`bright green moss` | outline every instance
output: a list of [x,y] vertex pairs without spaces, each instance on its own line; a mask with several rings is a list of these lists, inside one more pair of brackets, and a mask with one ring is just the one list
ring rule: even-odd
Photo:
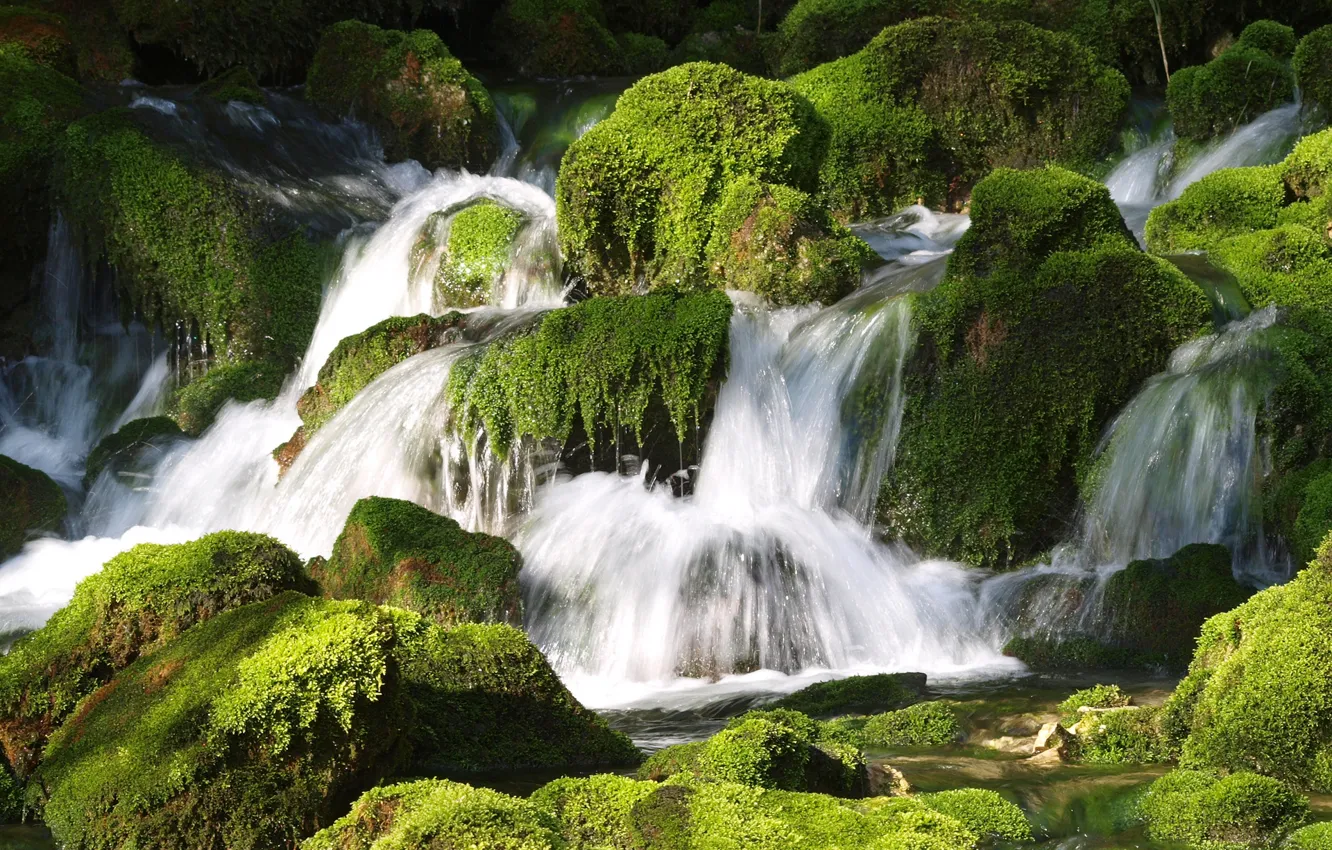
[[41,471],[22,464],[6,456],[0,455],[0,559],[6,559],[19,551],[30,536],[53,533],[59,531],[67,512],[66,498],[59,486]]
[[[1287,540],[1295,564],[1307,564],[1314,556],[1319,545],[1332,529],[1332,470],[1314,476],[1305,487],[1298,514],[1294,523],[1291,536]],[[1325,461],[1321,467],[1327,468]]]
[[809,759],[810,740],[790,727],[760,718],[756,718],[723,730],[710,739],[699,756],[696,767],[701,775],[724,781],[759,787],[798,791],[802,788]]
[[432,847],[483,847],[487,850],[564,850],[551,816],[533,803],[487,789],[441,780],[422,780],[373,788],[356,800],[350,813],[300,845],[302,850],[345,850],[349,848]]
[[863,714],[900,709],[923,699],[926,692],[925,674],[901,673],[851,677],[813,684],[781,699],[772,704],[774,708],[788,709],[812,716],[826,716],[842,714]]
[[1321,106],[1326,110],[1332,110],[1332,25],[1326,25],[1312,31],[1301,39],[1295,50],[1293,65],[1299,87],[1305,101]]
[[614,775],[599,775],[586,778],[559,778],[538,789],[530,798],[533,804],[553,814],[558,823],[561,836],[574,847],[599,846],[601,841],[634,835],[634,810],[636,805],[657,790],[654,784]]
[[479,306],[493,302],[493,288],[509,265],[514,239],[524,222],[523,213],[487,199],[467,207],[453,216],[448,228],[447,246],[435,279],[436,296],[443,304],[462,307]]
[[0,44],[10,44],[18,46],[32,61],[71,77],[77,75],[75,57],[64,17],[57,14],[24,6],[0,6]]
[[521,559],[513,546],[501,538],[465,531],[454,520],[434,513],[411,502],[380,497],[360,499],[352,509],[329,559],[311,572],[328,596],[337,599],[360,599],[406,608],[444,625],[466,622],[498,621],[521,624],[521,599],[517,582]]
[[189,436],[198,436],[210,426],[223,404],[230,400],[241,402],[276,398],[285,379],[286,370],[281,364],[270,361],[257,362],[242,362],[214,367],[202,377],[195,380],[176,393],[172,403],[173,414],[182,431]]
[[1196,847],[1214,849],[1276,847],[1283,836],[1307,817],[1308,802],[1277,781],[1250,773],[1235,773],[1220,779],[1210,774],[1178,769],[1154,781],[1140,804],[1149,836],[1159,841],[1180,841]]
[[1292,833],[1287,842],[1287,846],[1295,850],[1329,850],[1332,846],[1332,822],[1325,822],[1306,826]]
[[963,738],[964,734],[953,705],[947,701],[921,702],[906,708],[871,716],[865,724],[862,731],[864,746],[871,748],[884,748],[924,746],[939,747],[955,744]]
[[1105,641],[1089,635],[1076,635],[1057,637],[1030,635],[1011,638],[1003,647],[1003,654],[1021,661],[1034,671],[1081,671],[1101,669],[1124,669],[1145,667],[1156,668],[1160,660],[1111,645]]
[[416,159],[429,169],[444,167],[484,170],[497,153],[497,128],[494,107],[488,92],[451,53],[435,33],[424,29],[407,32],[383,29],[357,21],[344,21],[325,30],[310,66],[306,91],[312,102],[339,115],[353,113],[379,130],[388,159]]
[[506,0],[495,17],[495,39],[511,66],[522,76],[616,75],[623,72],[624,61],[618,44],[607,27],[603,8],[599,0]]
[[1076,731],[1078,736],[1076,750],[1078,761],[1097,764],[1145,764],[1162,763],[1172,760],[1173,753],[1162,731],[1162,710],[1156,706],[1089,713],[1079,722]]
[[1332,129],[1306,136],[1300,140],[1282,164],[1282,175],[1289,189],[1299,201],[1309,201],[1331,194],[1327,191],[1332,180]]
[[162,446],[184,435],[175,421],[166,415],[134,420],[127,423],[114,433],[100,440],[89,454],[85,463],[84,485],[88,488],[105,469],[123,464],[133,464],[142,453]]
[[1060,703],[1057,709],[1064,724],[1070,725],[1076,722],[1081,716],[1079,709],[1083,707],[1099,709],[1122,707],[1132,705],[1132,698],[1116,685],[1097,685],[1090,688],[1077,691]]
[[993,791],[977,789],[959,789],[923,795],[917,798],[927,807],[957,820],[983,839],[995,839],[1013,841],[1033,841],[1033,835],[1030,824],[1020,808]]
[[640,75],[654,73],[665,69],[670,63],[670,50],[665,41],[658,37],[634,32],[627,32],[615,36],[624,57],[625,69],[630,75]]
[[1212,248],[1223,238],[1276,227],[1279,212],[1286,202],[1286,190],[1282,166],[1226,169],[1210,174],[1186,188],[1179,198],[1154,209],[1148,219],[1145,236],[1149,248],[1158,253],[1174,253]]
[[719,210],[731,184],[743,178],[808,191],[816,187],[818,162],[825,137],[810,104],[784,84],[747,76],[721,64],[690,63],[642,79],[621,96],[614,112],[571,145],[562,162],[556,186],[557,214],[562,252],[569,266],[584,276],[593,294],[622,294],[647,288],[704,286],[710,283],[708,245],[731,236],[718,230]]
[[701,741],[669,746],[650,755],[637,770],[637,778],[641,780],[661,781],[678,774],[696,774],[698,760],[707,742]]
[[810,69],[815,66],[859,51],[884,28],[900,23],[909,18],[935,11],[942,4],[916,0],[799,0],[784,17],[779,27],[780,55],[776,65],[777,76],[788,77]]
[[21,823],[24,815],[24,808],[25,790],[22,782],[15,777],[8,765],[0,761],[0,824],[16,824]]
[[646,296],[589,299],[571,307],[547,312],[533,330],[496,341],[471,358],[459,361],[451,370],[448,390],[453,410],[462,416],[462,427],[469,432],[483,425],[492,451],[503,457],[520,437],[567,439],[579,417],[592,441],[600,428],[641,430],[648,404],[659,393],[680,438],[697,418],[709,384],[725,373],[731,303],[721,292],[684,295],[664,291]]
[[1277,21],[1264,19],[1255,21],[1247,25],[1240,34],[1238,44],[1259,49],[1278,59],[1290,59],[1296,48],[1295,29]]
[[1205,65],[1182,68],[1171,76],[1167,91],[1167,103],[1176,133],[1183,139],[1202,141],[1227,132],[1254,119],[1260,114],[1290,100],[1294,93],[1295,77],[1287,64],[1259,47],[1241,41]]
[[260,105],[264,104],[264,95],[251,71],[244,66],[237,66],[213,77],[198,88],[198,93],[223,103],[237,101]]
[[24,777],[34,769],[47,739],[80,701],[141,655],[171,641],[193,625],[236,607],[269,598],[283,591],[312,589],[298,556],[272,538],[240,532],[218,532],[189,543],[174,545],[142,544],[110,560],[100,572],[80,582],[69,605],[55,614],[43,628],[19,640],[0,663],[0,741],[10,762]]
[[1209,253],[1215,262],[1234,274],[1246,299],[1255,308],[1271,304],[1315,307],[1324,310],[1332,306],[1332,247],[1323,235],[1305,226],[1288,224],[1276,228],[1231,237],[1218,243]]

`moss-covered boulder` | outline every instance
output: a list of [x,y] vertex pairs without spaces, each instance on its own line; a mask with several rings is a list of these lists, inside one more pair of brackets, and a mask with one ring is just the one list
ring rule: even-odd
[[1332,822],[1323,822],[1310,825],[1297,830],[1288,837],[1287,845],[1294,850],[1326,850],[1332,846]]
[[[21,4],[8,7],[11,24],[0,26],[0,42],[18,42],[38,48],[39,55],[59,57],[54,67],[69,73],[83,83],[118,83],[134,75],[136,61],[126,29],[120,22],[112,0],[29,0]],[[72,70],[65,64],[67,56],[61,42],[68,42],[73,62]]]
[[906,203],[963,206],[971,186],[996,167],[1023,168],[1050,162],[1084,168],[1099,159],[1114,141],[1130,90],[1121,73],[1100,64],[1093,53],[1071,36],[1016,22],[993,22],[966,18],[919,18],[885,29],[856,54],[822,65],[792,79],[792,86],[811,101],[831,130],[831,139],[819,173],[820,190],[838,217],[856,219],[888,214]]
[[1284,30],[1267,26],[1271,21],[1252,24],[1235,44],[1207,64],[1181,68],[1171,76],[1167,90],[1167,102],[1175,131],[1181,138],[1201,141],[1226,132],[1252,120],[1262,113],[1290,100],[1294,96],[1295,76],[1284,56],[1273,55],[1267,48],[1285,50]]
[[930,3],[917,0],[798,0],[779,25],[774,69],[779,77],[790,77],[826,62],[847,56],[858,51],[883,29],[940,7],[941,3]]
[[114,433],[102,438],[89,454],[85,463],[84,485],[88,488],[106,470],[116,471],[122,468],[139,466],[146,455],[157,452],[184,435],[174,419],[166,416],[158,416],[134,420],[127,423]]
[[577,140],[565,155],[557,181],[556,198],[562,252],[569,267],[581,274],[594,294],[619,294],[655,288],[717,286],[748,288],[783,303],[800,303],[842,295],[859,283],[859,263],[869,255],[854,237],[834,223],[803,194],[815,189],[824,133],[810,104],[784,84],[748,76],[723,65],[693,62],[641,80],[621,96],[612,115]]
[[920,341],[906,369],[907,402],[895,467],[884,481],[877,514],[890,533],[925,551],[991,567],[1020,563],[1063,538],[1063,519],[1073,508],[1104,427],[1144,380],[1164,367],[1172,350],[1207,325],[1211,312],[1205,295],[1173,266],[1139,252],[1104,186],[1057,167],[1025,172],[1000,170],[975,187],[971,226],[950,259],[947,277],[936,289],[916,297],[914,318]]
[[291,222],[277,206],[241,188],[227,175],[189,160],[152,140],[136,123],[130,110],[110,110],[76,122],[64,133],[55,178],[55,197],[87,241],[87,260],[104,259],[117,270],[116,283],[127,312],[139,314],[149,325],[192,329],[191,337],[216,358],[232,363],[270,358],[290,363],[303,352],[313,331],[322,295],[324,260],[322,247]]
[[617,34],[616,39],[621,51],[626,72],[634,76],[649,74],[663,70],[670,65],[670,48],[661,38],[634,32]]
[[171,414],[185,435],[197,437],[213,424],[217,414],[227,401],[245,402],[272,399],[278,395],[286,376],[286,369],[283,364],[270,360],[258,361],[243,361],[214,367],[175,393],[171,403]]
[[1239,44],[1259,49],[1280,60],[1290,60],[1298,45],[1294,28],[1278,21],[1267,19],[1260,19],[1249,24],[1242,30],[1238,40]]
[[75,54],[64,17],[48,11],[24,6],[0,6],[0,44],[17,45],[32,61],[74,78],[77,74]]
[[727,368],[731,301],[721,292],[690,294],[662,292],[648,295],[589,299],[571,307],[549,311],[532,329],[495,341],[474,355],[457,362],[450,371],[448,391],[459,429],[472,436],[484,429],[490,451],[503,458],[521,438],[567,440],[580,428],[594,451],[615,444],[615,433],[631,438],[648,453],[658,441],[675,455],[663,454],[664,462],[678,464],[680,444],[693,437],[700,421],[709,416],[716,389]]
[[197,93],[222,103],[236,101],[258,105],[263,105],[265,101],[263,93],[253,73],[246,66],[236,66],[211,78],[197,88]]
[[0,455],[0,560],[6,559],[20,550],[26,540],[33,536],[58,532],[63,524],[67,511],[66,498],[61,488],[44,473],[20,463],[6,456]]
[[1075,745],[1071,749],[1078,761],[1095,764],[1143,764],[1166,763],[1172,760],[1173,754],[1163,727],[1164,713],[1160,707],[1131,707],[1104,711],[1086,713],[1071,731],[1077,736]]
[[1265,167],[1224,169],[1208,175],[1186,188],[1179,198],[1154,210],[1148,221],[1145,236],[1151,249],[1160,253],[1172,253],[1208,249],[1227,237],[1273,228],[1277,225],[1279,212],[1285,204],[1287,191],[1280,165]]
[[511,263],[515,239],[525,222],[524,213],[489,199],[483,199],[460,210],[437,212],[428,217],[412,249],[411,262],[413,277],[418,277],[433,268],[434,301],[441,307],[473,307],[493,303],[494,289]]
[[454,341],[458,338],[463,322],[462,313],[451,312],[439,317],[422,314],[412,317],[391,317],[359,333],[341,340],[320,369],[316,383],[303,393],[296,406],[303,423],[289,440],[274,450],[274,455],[283,473],[289,468],[311,438],[364,388],[395,365],[413,356]]
[[1256,848],[1276,846],[1281,837],[1302,823],[1308,812],[1308,802],[1278,781],[1251,773],[1239,772],[1220,778],[1208,773],[1178,769],[1153,782],[1140,804],[1149,837],[1159,841],[1178,841],[1194,847],[1217,847]]
[[379,131],[388,159],[415,159],[428,168],[467,168],[484,171],[499,150],[495,109],[487,91],[450,52],[436,34],[426,29],[407,32],[384,29],[358,21],[344,21],[323,31],[306,80],[307,97],[317,105],[339,115],[353,114]]
[[949,701],[940,700],[917,703],[908,707],[871,716],[865,723],[859,736],[864,747],[878,749],[905,747],[941,747],[959,743],[965,736],[955,706]]
[[916,799],[932,810],[956,819],[984,840],[1023,842],[1034,840],[1031,825],[1020,808],[1002,797],[995,791],[979,789],[958,789],[921,795]]
[[336,599],[361,599],[406,608],[444,625],[466,622],[507,622],[521,626],[521,597],[517,580],[522,560],[513,546],[501,538],[465,531],[454,520],[434,513],[411,502],[373,496],[356,502],[329,558],[311,571],[326,595]]
[[1332,578],[1332,543],[1331,539],[1322,545],[1316,558],[1289,583],[1262,591],[1234,610],[1211,618],[1203,629],[1189,673],[1167,703],[1171,733],[1181,744],[1180,764],[1185,767],[1259,772],[1301,787],[1332,791]]
[[505,0],[495,17],[493,40],[512,68],[522,76],[568,76],[583,75],[606,76],[624,73],[624,62],[620,47],[606,24],[605,13],[600,0]]
[[1302,97],[1306,102],[1319,105],[1326,110],[1332,110],[1332,24],[1317,28],[1303,37],[1297,45],[1293,60],[1293,66]]
[[846,714],[867,714],[899,709],[925,699],[927,691],[925,673],[897,673],[849,677],[810,685],[773,703],[771,707],[788,709],[812,716],[828,716]]
[[189,543],[173,545],[142,544],[111,559],[100,572],[80,582],[69,605],[57,612],[43,628],[20,639],[0,662],[0,742],[9,761],[22,777],[28,775],[40,759],[45,741],[83,699],[143,654],[173,640],[192,626],[235,607],[273,597],[283,591],[313,589],[298,556],[277,541],[262,535],[221,531]]

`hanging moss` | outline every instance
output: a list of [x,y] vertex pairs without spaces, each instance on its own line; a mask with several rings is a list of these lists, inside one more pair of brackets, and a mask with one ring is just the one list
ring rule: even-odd
[[660,396],[681,441],[689,425],[697,420],[708,385],[726,371],[731,301],[720,291],[693,295],[663,292],[645,296],[595,298],[545,314],[534,329],[495,341],[476,354],[453,365],[448,387],[451,406],[465,432],[484,426],[492,452],[504,457],[518,437],[567,439],[579,418],[592,441],[599,428],[642,430],[649,401]]
[[159,416],[133,420],[114,433],[100,440],[89,454],[85,463],[84,486],[89,488],[105,469],[134,464],[142,453],[158,448],[184,435],[175,421],[169,417]]
[[605,13],[599,0],[505,0],[495,18],[493,39],[511,67],[523,76],[560,76],[591,75],[612,76],[624,72],[624,60],[619,46],[606,25]]
[[192,437],[197,437],[211,425],[222,406],[228,401],[244,402],[276,398],[282,386],[286,372],[284,365],[271,361],[243,362],[216,367],[177,392],[172,401],[172,414],[183,432]]
[[6,559],[19,551],[29,537],[57,532],[64,521],[67,511],[66,497],[59,486],[40,470],[31,468],[6,456],[0,455],[0,560]]
[[487,91],[450,52],[436,34],[425,29],[406,32],[387,30],[358,21],[344,21],[324,30],[310,67],[306,85],[307,97],[317,105],[339,115],[354,114],[379,130],[389,160],[414,158],[430,169],[445,167],[485,170],[498,152],[498,133],[494,106]]
[[1305,102],[1318,105],[1332,112],[1332,25],[1326,25],[1312,31],[1300,40],[1294,54],[1293,65],[1298,85]]
[[1140,804],[1149,837],[1159,841],[1178,841],[1197,847],[1258,848],[1275,846],[1279,839],[1303,821],[1308,811],[1308,801],[1273,779],[1242,772],[1221,778],[1202,772],[1179,770],[1165,775],[1151,785]]

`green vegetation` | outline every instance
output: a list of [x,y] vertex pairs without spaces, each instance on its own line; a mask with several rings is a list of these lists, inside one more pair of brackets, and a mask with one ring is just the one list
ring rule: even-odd
[[970,187],[996,167],[1029,167],[1051,161],[1084,168],[1099,160],[1114,140],[1130,92],[1122,74],[1099,64],[1093,54],[1070,36],[1019,23],[947,18],[919,18],[883,30],[860,52],[816,68],[791,80],[795,89],[808,98],[831,129],[831,139],[819,173],[819,189],[839,219],[860,219],[886,214],[919,199],[930,205],[964,205]]
[[380,497],[361,498],[352,509],[328,559],[310,571],[327,596],[337,599],[360,599],[405,608],[446,626],[461,622],[506,622],[521,625],[521,600],[517,576],[522,561],[513,546],[501,538],[464,531],[454,520],[434,513],[411,502]]
[[577,417],[593,441],[599,428],[632,429],[641,435],[649,401],[660,396],[681,441],[689,424],[697,422],[709,386],[726,372],[731,301],[720,291],[690,295],[661,291],[647,296],[589,299],[574,306],[547,312],[533,329],[497,341],[451,368],[448,389],[452,410],[461,417],[461,427],[469,434],[484,425],[491,451],[503,457],[520,437],[568,439]]
[[70,77],[76,76],[77,72],[74,52],[64,18],[57,14],[25,6],[0,6],[0,44],[16,46],[32,61]]
[[779,57],[774,65],[778,76],[789,77],[823,63],[856,53],[883,29],[920,14],[925,3],[914,0],[799,0],[784,17],[779,28]]
[[697,774],[697,762],[708,741],[700,741],[668,746],[647,757],[639,767],[636,776],[639,780],[661,781],[678,774]]
[[176,392],[172,402],[172,414],[183,432],[192,437],[197,437],[211,425],[222,406],[229,400],[244,402],[273,399],[278,395],[285,379],[286,369],[282,364],[272,361],[241,362],[212,367],[207,373]]
[[1159,707],[1142,707],[1087,713],[1077,725],[1076,757],[1082,762],[1101,764],[1143,764],[1164,763],[1172,760],[1173,752],[1162,729],[1163,713]]
[[1221,239],[1275,227],[1287,195],[1282,166],[1225,169],[1210,174],[1186,188],[1179,198],[1154,210],[1149,219],[1145,236],[1152,250],[1162,253],[1174,253],[1211,248]]
[[599,0],[506,0],[495,17],[496,41],[511,67],[522,76],[614,75],[624,70],[624,60],[619,45],[606,25],[605,14]]
[[432,169],[443,167],[485,170],[497,153],[498,141],[495,108],[487,91],[449,51],[434,32],[419,29],[409,33],[383,29],[357,21],[344,21],[325,30],[310,66],[306,91],[310,101],[341,116],[352,112],[379,130],[389,160],[413,158]]
[[1104,428],[1145,379],[1165,366],[1171,350],[1207,325],[1211,311],[1205,295],[1173,266],[1137,251],[1105,187],[1060,168],[1024,172],[1000,170],[976,186],[972,202],[972,224],[950,259],[948,276],[935,290],[916,297],[915,317],[920,341],[905,371],[907,401],[895,468],[883,482],[877,516],[889,533],[926,552],[987,566],[1008,567],[1044,551],[1063,534],[1062,519],[1072,510]]
[[21,776],[27,776],[39,762],[46,740],[84,697],[106,684],[114,674],[155,648],[169,643],[192,626],[241,605],[263,600],[287,590],[312,589],[298,556],[272,538],[248,533],[218,532],[189,543],[174,545],[142,544],[111,559],[100,572],[80,582],[69,605],[57,612],[44,627],[20,639],[0,661],[0,741],[8,760]]
[[845,714],[863,714],[900,709],[924,699],[926,692],[926,678],[924,674],[910,673],[857,676],[813,684],[775,702],[771,707],[788,709],[813,716],[827,716]]
[[1003,655],[1016,658],[1035,671],[1081,671],[1103,669],[1125,669],[1158,666],[1157,660],[1126,649],[1113,646],[1097,637],[1076,634],[1062,637],[1032,635],[1013,637],[1003,647]]
[[1132,705],[1132,698],[1117,685],[1097,685],[1090,688],[1077,691],[1060,703],[1057,709],[1062,723],[1069,725],[1076,723],[1081,716],[1079,709],[1084,707],[1096,709],[1117,708]]
[[1295,51],[1293,65],[1298,84],[1305,102],[1319,105],[1325,110],[1332,111],[1332,25],[1326,25],[1312,31],[1301,39]]
[[103,438],[88,455],[85,465],[84,486],[89,488],[104,470],[135,464],[144,452],[158,448],[184,434],[174,420],[164,415],[130,421],[114,433]]
[[1297,46],[1295,30],[1291,27],[1277,21],[1264,19],[1255,21],[1246,26],[1241,33],[1238,44],[1259,49],[1278,59],[1287,60],[1291,58]]
[[918,703],[903,709],[887,712],[870,717],[863,727],[861,739],[865,747],[878,749],[901,747],[941,747],[957,743],[964,738],[964,732],[958,719],[954,705],[947,701],[933,701]]
[[923,795],[918,798],[928,808],[957,820],[983,839],[995,839],[1011,841],[1032,841],[1034,837],[1029,823],[1022,810],[993,791],[977,789],[959,789]]
[[24,815],[24,804],[25,792],[22,782],[15,777],[7,764],[0,760],[0,825],[21,823]]
[[1247,27],[1237,42],[1205,65],[1181,68],[1171,76],[1167,91],[1167,102],[1175,131],[1182,139],[1200,141],[1225,133],[1292,98],[1294,94],[1295,76],[1286,61],[1294,49],[1294,32],[1289,28],[1272,21],[1258,21]]
[[260,105],[264,104],[264,96],[256,79],[249,69],[244,66],[237,66],[213,77],[198,87],[198,93],[204,95],[222,103],[237,101]]
[[1295,850],[1328,850],[1332,845],[1332,821],[1305,826],[1291,834],[1287,841],[1287,846]]
[[[458,307],[472,307],[492,303],[494,287],[510,264],[514,240],[526,219],[521,212],[490,200],[483,200],[464,208],[450,216],[439,212],[429,217],[413,250],[413,269],[420,269],[428,259],[437,259],[438,264],[434,282],[436,303]],[[442,253],[436,249],[438,229],[447,226],[447,242]]]
[[67,512],[66,498],[61,488],[44,473],[20,463],[6,456],[0,455],[0,559],[6,559],[19,551],[30,536],[59,532]]
[[1277,781],[1250,773],[1235,773],[1219,779],[1211,774],[1188,770],[1176,770],[1155,781],[1142,800],[1141,808],[1150,838],[1162,841],[1178,841],[1205,848],[1254,848],[1275,847],[1284,834],[1301,823],[1308,813],[1308,802]]
[[645,35],[635,32],[627,32],[615,36],[624,57],[625,69],[630,75],[639,75],[653,73],[663,70],[670,65],[670,50],[665,41],[655,36]]

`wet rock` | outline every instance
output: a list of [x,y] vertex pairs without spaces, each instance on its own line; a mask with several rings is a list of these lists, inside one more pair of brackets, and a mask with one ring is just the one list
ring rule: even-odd
[[0,456],[0,561],[18,552],[30,537],[57,532],[64,521],[67,510],[66,498],[60,487],[45,474],[5,456]]

